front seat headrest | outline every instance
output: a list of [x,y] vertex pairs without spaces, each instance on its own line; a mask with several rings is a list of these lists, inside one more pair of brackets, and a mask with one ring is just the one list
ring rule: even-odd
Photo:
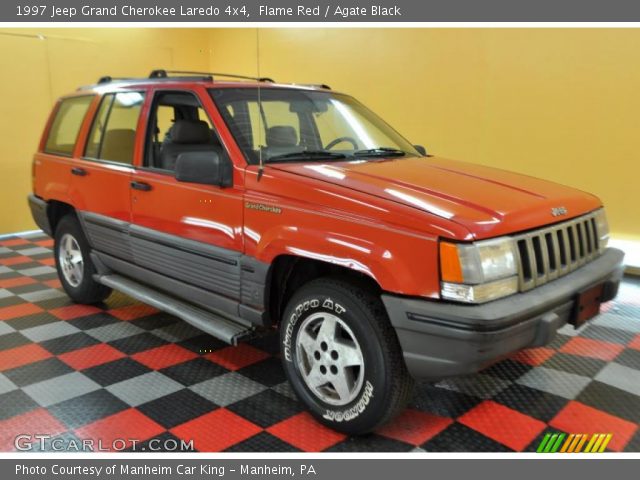
[[176,120],[171,130],[171,140],[173,143],[184,144],[205,144],[211,142],[211,132],[207,123],[201,120]]
[[297,134],[293,126],[273,126],[268,129],[266,135],[266,142],[268,147],[292,147],[297,146],[298,142]]

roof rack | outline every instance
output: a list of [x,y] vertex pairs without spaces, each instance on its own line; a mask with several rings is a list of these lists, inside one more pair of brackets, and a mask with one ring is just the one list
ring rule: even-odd
[[[119,82],[142,83],[152,80],[157,81],[190,81],[196,80],[213,82],[215,77],[257,81],[258,82],[275,83],[274,79],[267,77],[257,77],[234,74],[207,72],[173,70],[157,69],[150,72],[149,77],[139,78],[129,78],[121,77],[103,76],[98,79],[97,84],[101,85],[113,82]],[[296,85],[331,90],[330,86],[326,84],[291,84]],[[78,90],[89,89],[93,86],[80,87]]]
[[268,77],[255,77],[242,75],[222,73],[190,71],[168,70],[158,69],[160,70],[153,70],[149,76],[150,79],[171,78],[169,74],[173,74],[193,76],[203,76],[208,79],[212,80],[216,77],[232,78],[237,79],[250,80],[262,82],[274,83],[274,80]]
[[331,90],[331,88],[329,85],[325,84],[297,84],[295,83],[291,85],[298,86],[309,87],[314,88],[318,88],[322,89]]

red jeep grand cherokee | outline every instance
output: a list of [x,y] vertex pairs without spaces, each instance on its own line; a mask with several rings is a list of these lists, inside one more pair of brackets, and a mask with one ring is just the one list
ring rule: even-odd
[[33,162],[34,193],[28,198],[36,224],[55,238],[55,258],[62,285],[74,302],[99,303],[115,289],[172,314],[229,343],[278,327],[283,366],[294,391],[319,421],[349,434],[371,431],[394,416],[409,398],[413,378],[434,380],[474,372],[518,350],[547,344],[559,328],[568,323],[578,326],[598,313],[600,304],[615,297],[623,269],[623,252],[607,247],[608,227],[602,204],[595,196],[558,184],[487,167],[427,156],[423,148],[413,145],[352,97],[331,91],[327,86],[278,85],[267,79],[214,81],[212,74],[156,71],[147,79],[112,79],[108,77],[59,100],[54,109]]

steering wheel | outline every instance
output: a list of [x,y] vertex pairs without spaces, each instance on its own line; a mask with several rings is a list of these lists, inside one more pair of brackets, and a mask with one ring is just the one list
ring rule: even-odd
[[335,139],[330,142],[325,146],[325,150],[330,150],[337,145],[343,142],[346,142],[351,143],[354,148],[356,151],[359,147],[357,142],[354,138],[346,136],[342,136],[344,137],[339,137]]

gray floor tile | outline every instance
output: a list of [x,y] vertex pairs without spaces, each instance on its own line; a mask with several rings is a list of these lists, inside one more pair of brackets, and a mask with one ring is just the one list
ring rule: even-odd
[[609,364],[596,375],[595,379],[601,382],[615,387],[619,389],[624,390],[637,396],[640,396],[640,371],[634,369],[614,362]]
[[14,390],[18,387],[12,382],[5,376],[1,373],[0,374],[0,394],[3,394]]
[[85,333],[105,343],[131,336],[144,332],[144,330],[127,322],[119,322],[88,330]]
[[153,330],[151,333],[167,341],[176,343],[202,334],[202,331],[182,321]]
[[34,342],[41,342],[64,336],[73,334],[81,331],[67,322],[60,321],[26,329],[21,331],[20,333]]
[[8,290],[4,289],[0,289],[0,299],[9,297],[14,296],[14,294]]
[[42,301],[49,300],[66,296],[66,295],[63,291],[56,289],[46,289],[19,295],[17,295],[21,298],[25,300],[33,303]]
[[83,395],[101,388],[102,387],[79,372],[74,372],[24,387],[23,391],[36,401],[40,405],[46,407]]
[[0,336],[3,335],[11,333],[15,331],[16,330],[9,325],[2,321],[0,321]]
[[41,267],[36,267],[19,270],[16,269],[20,274],[30,276],[36,276],[48,274],[57,272],[55,268],[48,266],[39,266]]
[[638,319],[627,316],[618,315],[614,313],[603,313],[593,320],[592,320],[591,324],[599,326],[624,330],[635,333],[640,333],[640,322]]
[[16,250],[16,253],[26,256],[31,256],[44,254],[48,254],[52,253],[52,250],[48,248],[44,247],[30,247],[32,248],[28,248],[20,250]]
[[184,388],[181,384],[159,373],[154,371],[109,386],[105,389],[126,403],[132,406],[137,406],[170,394],[175,392]]
[[591,379],[583,376],[544,367],[538,367],[531,370],[518,379],[516,383],[532,388],[546,392],[569,399],[574,399],[590,383]]
[[235,372],[231,372],[197,384],[188,388],[220,406],[226,406],[263,391],[268,387],[253,381]]
[[297,397],[290,384],[288,381],[284,382],[276,385],[270,388],[273,390],[282,395],[292,399],[297,400]]
[[478,374],[448,379],[441,381],[436,384],[437,387],[459,392],[487,399],[493,397],[511,384],[508,380],[503,379],[490,375]]

